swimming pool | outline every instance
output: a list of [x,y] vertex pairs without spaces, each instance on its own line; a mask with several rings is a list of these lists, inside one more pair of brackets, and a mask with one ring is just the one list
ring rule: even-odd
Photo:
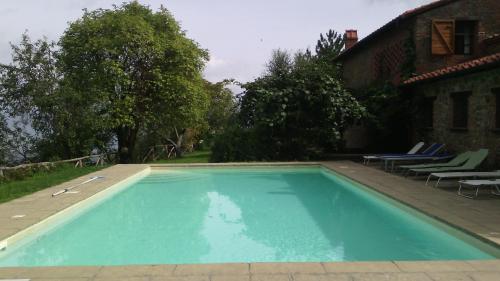
[[214,263],[237,262],[303,262],[336,261],[494,259],[497,255],[496,249],[381,196],[375,192],[321,167],[242,167],[236,168],[183,168],[155,170],[142,178],[130,183],[121,191],[61,223],[11,245],[0,254],[0,266],[40,266]]

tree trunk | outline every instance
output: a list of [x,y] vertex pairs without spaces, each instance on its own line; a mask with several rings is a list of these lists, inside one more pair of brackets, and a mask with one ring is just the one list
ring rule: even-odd
[[174,127],[177,138],[176,147],[177,156],[182,157],[183,152],[182,147],[184,137],[185,129],[183,130],[182,131],[180,135],[179,134],[176,128],[175,129]]
[[183,129],[180,135],[175,127],[174,128],[176,135],[176,141],[171,140],[173,139],[168,138],[164,139],[169,142],[174,146],[176,154],[176,157],[182,157],[183,152],[182,147],[184,136],[186,129]]
[[133,163],[133,158],[135,147],[136,140],[138,129],[126,126],[120,128],[117,130],[118,146],[118,155],[119,163],[124,164]]

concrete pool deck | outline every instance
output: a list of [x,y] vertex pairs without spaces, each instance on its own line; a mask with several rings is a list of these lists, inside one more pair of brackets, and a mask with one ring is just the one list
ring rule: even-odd
[[[265,263],[173,265],[108,266],[72,267],[0,268],[0,279],[63,280],[178,280],[186,281],[205,280],[270,280],[407,280],[411,281],[450,280],[473,280],[477,281],[500,280],[500,259],[483,261],[437,261],[403,262],[398,261],[366,262],[300,263]],[[260,165],[321,165],[368,186],[398,201],[415,208],[429,215],[492,243],[500,245],[500,199],[486,196],[477,201],[456,196],[456,188],[452,191],[425,186],[424,182],[412,180],[386,173],[380,170],[349,161],[335,161],[333,162],[255,163],[230,163],[221,166]],[[126,180],[132,175],[146,171],[150,169],[185,166],[207,166],[212,164],[182,164],[178,165],[117,165],[11,201],[0,205],[0,242],[72,206],[108,188]],[[105,178],[75,189],[79,193],[71,193],[52,198],[51,194],[66,187],[82,182],[92,176],[105,176]]]

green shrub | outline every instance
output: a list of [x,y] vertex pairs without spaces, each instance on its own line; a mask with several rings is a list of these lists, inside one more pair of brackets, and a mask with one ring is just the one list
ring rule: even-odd
[[254,161],[261,160],[262,152],[258,150],[255,138],[255,135],[253,131],[248,129],[246,130],[233,125],[232,127],[228,128],[221,134],[215,137],[212,148],[212,154],[210,160],[212,162],[248,161]]

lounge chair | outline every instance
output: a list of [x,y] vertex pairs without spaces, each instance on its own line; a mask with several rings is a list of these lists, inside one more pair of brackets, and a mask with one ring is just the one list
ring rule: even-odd
[[382,155],[381,158],[398,158],[396,157],[405,158],[422,157],[429,156],[433,156],[437,154],[445,145],[440,143],[434,143],[431,145],[421,153],[417,153],[410,155],[404,154]]
[[[492,188],[491,193],[495,195],[500,196],[500,189],[499,187],[500,183],[500,179],[495,179],[491,180],[467,180],[459,181],[459,184],[458,195],[472,199],[477,197],[478,196],[479,188],[483,187],[487,187],[487,186]],[[467,195],[462,192],[462,188],[465,186],[477,189],[476,190],[473,196]]]
[[394,171],[395,162],[404,161],[412,161],[433,160],[431,161],[451,159],[453,155],[446,154],[438,155],[437,154],[444,146],[444,144],[435,143],[432,145],[422,153],[412,155],[396,156],[384,156],[380,157],[384,162],[384,169],[387,170],[389,162],[391,165],[391,171]]
[[429,163],[425,164],[407,165],[403,165],[399,166],[400,168],[409,170],[407,171],[409,172],[411,168],[412,169],[428,168],[447,167],[454,167],[458,166],[462,164],[468,160],[472,152],[471,151],[467,151],[458,155],[449,161],[445,163]]
[[482,179],[495,178],[500,178],[500,170],[496,170],[498,171],[486,172],[449,172],[433,173],[429,174],[428,179],[427,177],[426,185],[429,185],[428,184],[433,177],[438,179],[437,180],[434,186],[437,187],[442,179],[460,179],[460,180],[469,178],[473,179],[477,179],[484,178]]
[[455,167],[444,167],[428,168],[410,169],[411,171],[416,173],[416,175],[423,173],[428,174],[432,173],[447,172],[471,171],[476,170],[483,161],[487,158],[488,154],[488,149],[481,149],[472,153],[467,161],[463,165]]
[[371,155],[367,155],[363,156],[363,163],[366,165],[368,165],[370,161],[371,160],[380,159],[381,156],[393,156],[408,155],[412,155],[417,153],[425,144],[424,142],[419,142],[411,149],[405,154],[387,154]]

